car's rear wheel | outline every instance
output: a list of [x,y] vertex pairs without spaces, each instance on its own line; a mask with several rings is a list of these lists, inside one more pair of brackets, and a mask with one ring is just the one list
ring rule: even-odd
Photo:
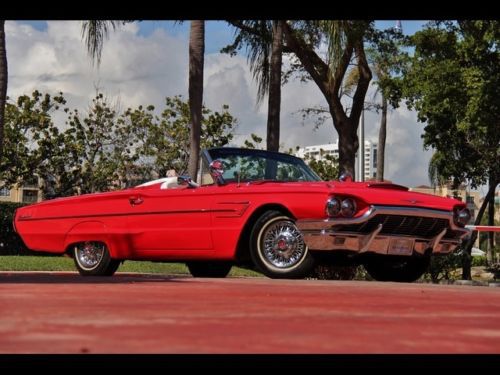
[[112,276],[118,268],[120,264],[120,260],[112,259],[107,247],[104,243],[100,242],[87,241],[73,245],[73,254],[76,267],[81,275],[86,276]]
[[252,230],[250,237],[250,254],[254,263],[262,273],[271,278],[289,278],[293,279],[306,277],[310,274],[314,266],[314,260],[305,243],[302,234],[297,227],[293,219],[281,212],[272,210],[265,213],[257,220]]
[[430,262],[430,256],[397,257],[384,256],[375,258],[365,263],[364,266],[369,275],[374,279],[378,281],[412,282],[416,281],[425,273],[429,266]]
[[208,261],[206,262],[187,262],[186,264],[190,272],[193,277],[214,278],[222,278],[226,277],[229,273],[231,269],[233,264],[231,262],[217,261]]

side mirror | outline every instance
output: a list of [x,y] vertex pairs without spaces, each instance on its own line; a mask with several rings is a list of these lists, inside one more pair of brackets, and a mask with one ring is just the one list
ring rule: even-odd
[[347,172],[345,172],[340,175],[339,180],[343,182],[351,182],[353,181],[353,177],[351,173]]
[[225,185],[225,182],[222,176],[223,176],[224,170],[224,163],[220,160],[215,160],[210,163],[209,168],[209,172],[212,177],[217,184],[220,185]]
[[181,186],[188,186],[189,188],[193,188],[198,187],[198,184],[192,181],[192,179],[188,176],[178,176],[177,179],[177,184]]

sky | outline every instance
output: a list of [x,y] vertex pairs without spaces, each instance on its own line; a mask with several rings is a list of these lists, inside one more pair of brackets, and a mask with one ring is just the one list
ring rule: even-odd
[[[128,24],[111,33],[109,39],[105,41],[100,67],[93,66],[81,38],[81,21],[6,21],[5,25],[9,73],[8,96],[12,98],[31,93],[34,89],[54,94],[62,91],[67,99],[70,108],[86,109],[98,89],[123,107],[152,104],[161,109],[167,96],[182,95],[187,99],[189,22],[178,23],[171,21],[146,21]],[[265,138],[267,118],[267,100],[257,107],[256,102],[257,88],[244,55],[229,56],[218,51],[231,42],[235,31],[224,22],[207,20],[204,83],[204,105],[213,110],[220,110],[224,104],[229,105],[229,112],[238,119],[234,144],[240,146],[253,132]],[[408,111],[404,106],[389,113],[386,149],[385,178],[399,184],[409,186],[428,185],[427,168],[432,151],[424,151],[421,138],[424,124],[417,122],[416,113]],[[282,87],[281,122],[281,142],[285,149],[319,144],[334,143],[338,137],[330,119],[315,131],[311,120],[304,122],[297,111],[305,107],[326,106],[326,102],[317,86],[312,82],[304,83],[292,81]],[[365,116],[365,140],[378,141],[379,114],[368,112]],[[402,21],[403,32],[410,35],[422,28],[426,21]],[[377,21],[376,26],[383,29],[393,27],[397,21]]]

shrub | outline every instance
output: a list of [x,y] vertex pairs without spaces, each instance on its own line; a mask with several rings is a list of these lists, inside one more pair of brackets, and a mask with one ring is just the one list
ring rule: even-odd
[[455,252],[447,255],[442,255],[432,256],[431,259],[430,265],[427,271],[424,275],[424,280],[430,280],[434,283],[437,283],[442,280],[452,280],[458,278],[454,271],[462,267],[462,256],[461,252]]
[[318,264],[314,269],[310,277],[315,278],[321,280],[351,280],[355,279],[359,272],[358,269],[363,268],[356,265],[345,265],[339,266],[328,264]]
[[0,255],[21,255],[28,254],[29,251],[17,233],[14,232],[13,225],[13,217],[16,209],[24,205],[20,203],[0,202]]

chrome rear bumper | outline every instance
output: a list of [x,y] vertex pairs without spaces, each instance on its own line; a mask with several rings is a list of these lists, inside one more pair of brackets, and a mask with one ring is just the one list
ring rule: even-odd
[[[470,232],[466,229],[460,228],[453,222],[453,212],[437,210],[407,207],[387,206],[371,206],[362,216],[355,218],[331,218],[323,220],[311,219],[305,219],[297,220],[297,225],[301,232],[308,247],[312,250],[322,250],[326,251],[339,250],[346,250],[361,253],[369,252],[380,254],[403,255],[411,255],[415,252],[423,255],[428,249],[432,249],[432,253],[438,253],[445,254],[453,252],[460,243],[462,238]],[[342,225],[362,224],[377,215],[395,215],[445,219],[449,222],[449,226],[431,238],[427,238],[419,236],[381,233],[384,225],[378,224],[376,228],[369,233],[363,233],[340,231]],[[457,238],[444,238],[448,229],[461,233]]]

